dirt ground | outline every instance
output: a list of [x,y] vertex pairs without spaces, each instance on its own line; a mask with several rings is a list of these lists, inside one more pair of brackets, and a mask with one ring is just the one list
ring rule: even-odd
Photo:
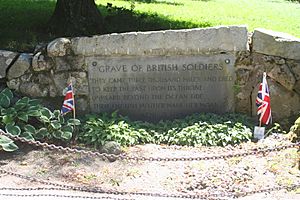
[[[0,153],[0,169],[55,183],[78,186],[93,187],[101,187],[104,191],[111,190],[130,192],[160,193],[182,195],[213,195],[226,196],[219,199],[232,199],[234,194],[240,194],[261,189],[300,184],[299,157],[297,149],[293,148],[271,153],[217,160],[164,162],[136,161],[117,160],[113,162],[105,161],[97,157],[38,149],[31,149],[27,147],[13,153]],[[291,144],[282,135],[276,135],[256,143],[250,142],[241,144],[235,147],[231,146],[223,147],[190,147],[168,146],[150,144],[134,146],[124,149],[124,153],[131,156],[160,157],[189,157],[223,155],[237,153],[282,145]],[[0,189],[6,187],[20,188],[45,187],[45,185],[5,174],[0,174]],[[260,193],[239,198],[241,199],[300,199],[300,188],[292,191],[281,190],[269,193]],[[141,199],[145,196],[130,195],[130,199]],[[0,190],[0,195],[5,193],[10,191]]]

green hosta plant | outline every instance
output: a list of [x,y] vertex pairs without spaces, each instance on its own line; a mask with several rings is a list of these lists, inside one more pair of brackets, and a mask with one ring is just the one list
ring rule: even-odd
[[52,112],[48,109],[44,107],[40,110],[41,114],[38,119],[39,119],[39,121],[43,123],[43,128],[40,129],[36,131],[36,138],[41,139],[46,137],[50,139],[56,138],[54,139],[56,139],[68,141],[72,138],[72,134],[74,130],[74,127],[79,125],[81,124],[80,120],[76,119],[71,119],[65,120],[63,116],[61,115],[59,110],[54,110],[56,111]]
[[141,144],[146,143],[153,142],[153,139],[149,133],[144,129],[129,123],[127,118],[120,116],[119,117],[115,111],[111,116],[105,113],[98,116],[92,115],[88,115],[82,131],[79,136],[79,141],[89,145],[93,145],[96,148],[104,144],[109,141],[114,141],[118,143],[123,146],[128,146],[136,144]]
[[251,130],[242,124],[240,123],[233,123],[230,121],[214,124],[210,124],[206,122],[201,122],[201,121],[189,126],[188,126],[180,130],[174,128],[162,134],[160,139],[162,143],[182,145],[193,146],[201,144],[207,146],[225,146],[229,144],[237,144],[243,141],[247,141],[251,139],[252,134]]
[[[5,89],[0,92],[0,123],[7,133],[9,133],[12,135],[22,137],[28,140],[43,139],[56,139],[66,141],[70,140],[74,131],[74,127],[79,125],[80,121],[76,119],[65,120],[58,110],[52,112],[47,108],[42,106],[38,100],[27,98],[29,97],[24,97],[14,102],[13,99],[13,93],[9,89]],[[2,149],[6,151],[16,149],[15,144],[6,138],[2,137],[1,143]]]
[[8,152],[14,151],[18,149],[18,146],[14,144],[14,141],[7,137],[3,135],[0,135],[0,151],[1,149]]
[[230,144],[237,144],[241,142],[250,140],[252,134],[251,129],[244,124],[251,124],[244,116],[233,114],[231,114],[220,116],[213,114],[197,114],[189,116],[183,119],[170,120],[166,121],[162,121],[156,124],[138,121],[130,121],[128,118],[117,115],[117,112],[110,115],[103,113],[101,115],[95,116],[88,116],[82,132],[79,136],[79,141],[96,147],[102,145],[107,141],[115,141],[119,143],[123,146],[146,143],[170,144],[194,146],[199,145],[214,146],[218,145],[223,146]]

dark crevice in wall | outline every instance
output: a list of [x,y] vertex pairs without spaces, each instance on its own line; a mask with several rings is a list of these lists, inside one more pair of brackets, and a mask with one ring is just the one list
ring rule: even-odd
[[6,78],[4,79],[7,79],[7,75],[10,69],[18,59],[19,58],[21,54],[19,52],[13,59],[12,61],[8,66],[6,70]]

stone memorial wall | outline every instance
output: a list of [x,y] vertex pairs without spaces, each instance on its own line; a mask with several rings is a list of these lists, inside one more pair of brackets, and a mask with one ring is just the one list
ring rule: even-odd
[[70,38],[59,38],[45,45],[38,46],[32,54],[24,53],[17,53],[4,50],[0,51],[0,76],[7,86],[27,96],[46,99],[58,108],[62,105],[56,102],[63,99],[62,92],[68,81],[73,81],[75,90],[77,110],[81,112],[112,112],[116,110],[135,119],[151,121],[180,118],[193,113],[202,112],[212,112],[216,113],[237,112],[256,115],[255,99],[263,71],[267,71],[271,97],[271,107],[275,120],[281,120],[300,115],[300,39],[281,33],[260,29],[256,29],[253,34],[248,32],[246,26],[226,26],[201,29],[173,30],[149,32],[137,32],[86,37]]
[[132,58],[128,57],[118,58],[93,57],[86,60],[88,68],[90,92],[90,103],[91,109],[97,112],[112,112],[119,109],[121,113],[130,113],[131,116],[137,119],[148,119],[146,120],[165,119],[175,117],[182,117],[195,112],[208,112],[221,113],[234,111],[234,96],[232,90],[235,81],[234,64],[235,60],[233,55],[220,54],[201,56],[197,55],[189,56],[161,56],[137,58]]

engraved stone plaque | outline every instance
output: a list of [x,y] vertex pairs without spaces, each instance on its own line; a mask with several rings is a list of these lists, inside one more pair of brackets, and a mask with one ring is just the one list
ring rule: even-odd
[[189,55],[167,56],[143,57],[88,57],[86,60],[88,68],[89,90],[90,94],[89,101],[92,112],[111,112],[118,110],[121,114],[126,115],[134,119],[150,121],[158,121],[164,119],[169,119],[180,118],[193,113],[205,112],[222,113],[233,111],[234,105],[234,94],[233,89],[235,78],[234,67],[235,57],[231,54],[219,54],[215,55]]

